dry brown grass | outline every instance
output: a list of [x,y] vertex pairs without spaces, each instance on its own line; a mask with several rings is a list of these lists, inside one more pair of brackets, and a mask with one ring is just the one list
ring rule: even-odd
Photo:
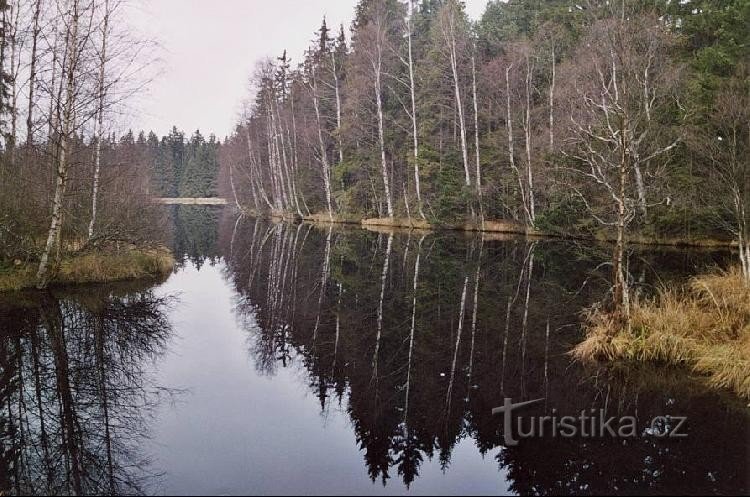
[[373,226],[380,227],[409,228],[421,230],[432,230],[433,226],[425,220],[414,218],[371,218],[369,219],[362,219],[361,224],[366,227],[371,227]]
[[729,389],[746,398],[750,398],[750,288],[745,284],[738,268],[722,273],[696,277],[686,286],[677,290],[664,290],[654,299],[637,301],[632,305],[630,326],[624,328],[607,313],[598,309],[590,311],[586,316],[587,338],[572,352],[576,358],[586,361],[630,361],[649,362],[687,367],[706,377],[712,387]]
[[[133,247],[122,250],[102,252],[90,252],[74,255],[62,261],[59,268],[55,271],[50,285],[69,285],[93,283],[102,283],[151,278],[167,274],[172,271],[175,261],[170,251],[165,248],[138,248]],[[31,265],[24,265],[15,267],[6,271],[0,271],[0,292],[16,291],[33,288],[36,284],[36,268]]]

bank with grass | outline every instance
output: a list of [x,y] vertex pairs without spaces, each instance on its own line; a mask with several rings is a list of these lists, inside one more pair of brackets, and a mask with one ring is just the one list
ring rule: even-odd
[[[167,275],[172,271],[175,261],[170,250],[160,245],[148,246],[125,245],[127,246],[100,248],[69,253],[61,258],[60,262],[53,268],[50,275],[49,286],[65,286],[137,280],[155,279]],[[38,263],[17,261],[0,262],[0,292],[9,292],[35,288],[37,284],[37,276]]]
[[742,398],[750,399],[750,287],[745,283],[739,268],[720,273],[698,276],[679,289],[663,289],[655,298],[637,300],[632,304],[630,324],[620,324],[612,315],[601,309],[591,310],[586,317],[587,337],[573,351],[574,357],[587,362],[616,362],[657,364],[666,367],[675,367],[700,376],[713,388],[731,390]]

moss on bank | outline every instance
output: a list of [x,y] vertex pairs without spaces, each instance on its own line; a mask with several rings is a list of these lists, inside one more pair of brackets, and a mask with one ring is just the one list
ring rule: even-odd
[[[124,249],[80,253],[64,258],[54,271],[50,282],[50,286],[56,286],[113,282],[153,278],[165,275],[172,271],[175,261],[171,252],[164,247],[148,248],[129,247]],[[27,264],[0,266],[0,292],[17,291],[36,287],[36,265]]]
[[573,350],[574,356],[585,361],[636,361],[688,368],[704,377],[711,387],[731,390],[743,398],[750,399],[750,288],[744,284],[740,271],[735,269],[721,274],[706,275],[695,278],[686,286],[677,290],[664,290],[654,299],[635,302],[631,312],[631,323],[626,329],[618,325],[612,316],[601,310],[591,311],[587,317],[587,338]]

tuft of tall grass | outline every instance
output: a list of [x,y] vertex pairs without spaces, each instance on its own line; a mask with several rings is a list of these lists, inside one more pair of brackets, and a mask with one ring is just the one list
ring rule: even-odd
[[585,317],[587,337],[572,352],[573,356],[582,361],[634,361],[686,367],[704,376],[710,386],[731,390],[743,397],[750,398],[750,288],[745,284],[739,268],[724,272],[696,277],[683,287],[676,289],[664,289],[653,299],[636,300],[632,305],[630,323],[623,325],[602,309],[589,310]]
[[[51,285],[71,285],[93,283],[103,283],[159,277],[170,273],[174,266],[174,259],[170,251],[164,247],[150,248],[141,248],[131,247],[123,250],[99,251],[74,254],[63,259],[53,275]],[[33,288],[36,284],[36,273],[34,265],[24,265],[0,271],[0,292],[16,291]]]

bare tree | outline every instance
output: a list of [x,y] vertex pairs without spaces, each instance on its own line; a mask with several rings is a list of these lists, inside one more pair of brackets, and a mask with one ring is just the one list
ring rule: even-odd
[[386,6],[382,0],[376,0],[368,13],[367,24],[358,29],[357,47],[363,54],[368,68],[371,87],[375,100],[375,109],[377,124],[378,145],[380,162],[380,166],[386,204],[387,217],[394,218],[394,204],[386,151],[385,134],[385,120],[383,102],[385,88],[384,81],[386,74],[387,55],[389,51],[389,24],[392,20],[386,10]]
[[34,10],[32,24],[32,42],[29,67],[28,94],[28,104],[26,124],[26,137],[27,147],[30,148],[34,142],[34,125],[33,114],[35,103],[35,92],[37,81],[38,44],[41,31],[40,18],[42,7],[42,0],[36,0],[34,3]]
[[477,83],[476,70],[476,43],[471,57],[472,71],[472,88],[474,119],[475,157],[476,167],[476,180],[477,200],[479,205],[480,219],[483,228],[484,226],[484,211],[483,202],[482,181],[480,157],[480,142],[479,119]]
[[99,186],[101,161],[101,143],[103,135],[105,102],[106,94],[106,84],[105,80],[107,57],[107,44],[109,35],[111,10],[110,0],[104,0],[102,24],[101,29],[101,47],[99,55],[98,96],[95,138],[96,142],[94,156],[94,169],[92,195],[92,211],[90,223],[88,229],[88,237],[92,238],[94,234],[94,229],[97,217]]
[[459,70],[459,61],[463,57],[464,41],[462,37],[465,33],[462,29],[462,13],[459,6],[455,0],[448,0],[443,7],[439,14],[439,21],[445,44],[450,65],[453,84],[459,130],[463,164],[465,175],[465,186],[470,187],[472,183],[469,162],[465,113],[461,90],[462,85]]
[[407,62],[409,77],[409,85],[411,109],[410,115],[412,126],[413,149],[414,171],[415,185],[419,214],[422,219],[426,218],[423,209],[421,190],[421,182],[419,166],[419,143],[418,122],[416,100],[416,84],[414,67],[413,42],[413,23],[414,17],[413,4],[413,0],[407,0],[408,6],[408,16],[406,21],[407,43],[407,49],[408,53]]
[[311,72],[309,84],[315,113],[317,135],[319,150],[319,159],[321,163],[326,202],[329,218],[333,222],[333,207],[332,196],[331,171],[326,144],[323,135],[323,123],[321,118],[319,88],[315,67],[313,66]]
[[737,75],[728,81],[717,96],[708,116],[708,126],[696,128],[691,134],[690,146],[698,157],[704,157],[712,166],[713,174],[708,177],[706,204],[713,208],[720,226],[735,237],[738,244],[740,265],[746,284],[750,286],[750,97],[747,90],[748,67],[743,65],[736,69]]
[[79,0],[71,0],[70,8],[66,13],[65,51],[63,58],[63,76],[65,91],[63,99],[56,104],[58,114],[61,118],[57,148],[58,150],[55,192],[52,207],[52,215],[46,243],[37,272],[37,287],[42,288],[47,287],[50,258],[61,231],[63,203],[65,192],[67,187],[71,140],[75,127],[74,122],[77,91],[77,73],[81,59],[81,35],[79,31],[81,20],[83,14]]
[[609,19],[598,21],[592,26],[589,34],[583,41],[574,60],[578,63],[571,78],[565,78],[573,83],[580,108],[571,116],[570,143],[575,150],[567,154],[581,166],[576,171],[587,183],[586,187],[604,194],[611,202],[599,207],[578,187],[576,191],[589,208],[590,214],[604,226],[614,227],[616,234],[616,245],[613,257],[614,303],[616,310],[621,317],[629,320],[630,298],[628,278],[625,266],[625,256],[629,227],[642,207],[645,196],[645,184],[639,180],[641,169],[677,146],[678,140],[665,143],[664,134],[652,118],[655,107],[668,103],[675,69],[667,60],[655,66],[654,55],[658,47],[666,47],[670,43],[666,27],[656,18],[645,16],[634,19]]

